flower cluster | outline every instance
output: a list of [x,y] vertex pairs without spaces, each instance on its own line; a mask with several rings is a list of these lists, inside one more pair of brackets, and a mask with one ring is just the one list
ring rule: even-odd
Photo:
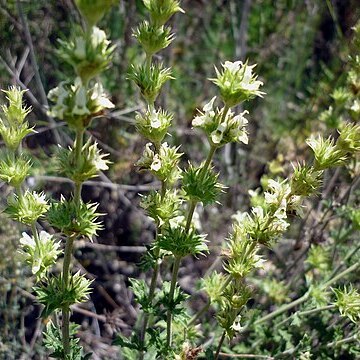
[[81,202],[79,206],[73,199],[69,201],[65,200],[62,196],[59,202],[53,202],[50,207],[47,216],[49,223],[54,227],[60,230],[64,234],[68,236],[83,236],[90,239],[98,233],[96,232],[102,229],[101,225],[97,220],[102,214],[97,212],[98,204],[88,204]]
[[146,144],[143,154],[136,164],[141,170],[149,170],[160,180],[165,182],[170,185],[174,183],[181,178],[181,172],[178,166],[179,160],[182,155],[179,151],[179,147],[171,147],[165,142],[161,144],[158,152],[154,151],[153,146],[151,143]]
[[248,138],[246,128],[248,121],[244,115],[248,114],[248,111],[245,111],[240,114],[236,115],[225,107],[222,109],[214,108],[214,104],[216,97],[215,97],[203,107],[203,111],[199,111],[199,115],[194,118],[192,124],[195,127],[201,128],[207,136],[211,145],[219,147],[231,142],[240,142],[246,144],[248,143]]
[[139,113],[135,116],[136,126],[137,131],[147,139],[156,144],[160,144],[165,136],[173,118],[172,114],[160,108],[157,111],[153,108],[148,107],[145,113]]
[[83,129],[89,126],[92,119],[97,116],[102,115],[105,109],[109,109],[114,107],[114,105],[108,98],[104,92],[102,85],[100,83],[96,83],[93,87],[87,90],[85,86],[81,82],[80,78],[76,78],[75,83],[63,82],[49,92],[49,98],[54,104],[49,113],[52,116],[67,122],[69,126],[75,129]]
[[46,197],[44,193],[40,193],[33,191],[26,190],[25,194],[14,194],[8,198],[8,205],[4,211],[14,220],[30,226],[46,213],[49,207]]
[[90,286],[91,282],[78,272],[70,277],[66,287],[64,289],[64,283],[61,275],[51,277],[45,282],[40,283],[40,285],[34,288],[37,295],[37,299],[39,303],[44,305],[44,308],[42,312],[42,317],[47,317],[52,314],[56,310],[65,307],[69,307],[74,304],[83,302],[87,300],[91,290]]
[[89,80],[109,67],[112,60],[113,54],[115,47],[110,45],[110,41],[108,40],[104,31],[95,26],[91,28],[90,33],[85,33],[81,30],[76,31],[70,40],[60,41],[61,47],[58,51],[63,60],[70,64],[74,69],[77,74],[82,80],[85,85]]
[[211,80],[219,87],[221,96],[224,102],[228,107],[232,107],[238,104],[252,99],[257,96],[262,97],[265,93],[258,89],[264,84],[261,81],[257,80],[257,76],[253,74],[253,70],[256,65],[249,65],[240,61],[231,62],[227,61],[222,66],[223,68],[221,72],[215,67],[217,77]]
[[342,166],[346,161],[346,160],[354,156],[360,151],[360,125],[349,123],[343,123],[338,130],[339,134],[337,141],[330,137],[325,140],[320,134],[316,137],[312,136],[307,140],[307,144],[310,146],[314,153],[315,161],[314,169],[318,171],[331,167]]
[[221,299],[219,302],[220,308],[216,315],[216,318],[220,326],[224,329],[226,334],[230,339],[234,337],[236,333],[240,331],[241,327],[240,323],[241,317],[239,314],[250,298],[252,293],[250,288],[240,280],[236,284],[234,283],[226,287],[222,293]]
[[31,110],[32,109],[23,105],[23,96],[25,92],[16,87],[11,87],[7,90],[3,90],[8,101],[8,105],[2,105],[1,109],[4,116],[0,116],[0,134],[2,137],[6,146],[9,150],[14,151],[18,148],[24,137],[33,131],[33,130],[25,119]]
[[349,318],[352,322],[357,323],[360,321],[360,295],[358,291],[351,286],[349,288],[345,287],[341,290],[342,289],[333,289],[334,294],[335,292],[336,299],[334,303],[339,310],[341,315]]
[[182,181],[182,189],[184,193],[186,199],[195,202],[201,202],[205,206],[212,203],[216,202],[219,196],[223,191],[225,187],[220,183],[218,181],[219,174],[214,172],[212,169],[206,169],[202,166],[198,167],[195,167],[189,163],[189,167],[184,171]]
[[147,195],[142,197],[141,205],[143,209],[145,209],[147,213],[160,227],[167,223],[172,219],[177,217],[180,213],[180,207],[182,200],[177,191],[168,189],[163,195],[158,192],[154,191],[151,192]]
[[[262,258],[257,254],[258,248],[255,240],[247,236],[245,227],[243,226],[245,219],[241,219],[243,223],[234,223],[232,233],[231,233],[227,244],[228,248],[226,249],[225,254],[227,259],[224,268],[233,278],[242,278],[244,277],[255,268],[261,267],[263,262]],[[244,215],[239,215],[239,221],[241,216],[244,217]]]
[[297,164],[294,168],[294,172],[291,178],[291,192],[296,195],[303,196],[309,196],[317,193],[322,183],[322,177],[323,171],[317,171],[311,166],[304,164]]
[[76,142],[74,147],[70,147],[66,149],[59,147],[59,151],[57,157],[58,164],[57,165],[59,172],[75,182],[76,183],[80,183],[97,176],[100,171],[107,170],[109,162],[106,158],[109,154],[102,154],[98,146],[97,142],[92,143],[90,138],[83,146],[81,151],[83,155],[79,163],[76,162]]
[[336,146],[333,139],[329,137],[328,139],[324,139],[320,134],[318,137],[312,136],[307,140],[307,144],[310,146],[314,153],[315,159],[315,166],[314,166],[316,170],[323,170],[329,167],[333,167],[343,165],[346,159],[346,154],[340,149]]
[[160,249],[171,252],[175,257],[181,258],[191,254],[196,256],[199,255],[205,255],[205,253],[208,253],[208,248],[206,244],[206,235],[197,234],[194,230],[188,232],[181,227],[175,227],[168,226],[164,230],[159,236],[157,240],[156,244]]
[[38,236],[38,239],[33,236],[31,236],[24,232],[22,237],[20,240],[20,245],[21,247],[19,251],[21,257],[31,268],[33,274],[37,276],[37,280],[44,278],[51,267],[56,261],[61,252],[60,247],[60,241],[56,242],[53,236],[44,231],[41,231]]

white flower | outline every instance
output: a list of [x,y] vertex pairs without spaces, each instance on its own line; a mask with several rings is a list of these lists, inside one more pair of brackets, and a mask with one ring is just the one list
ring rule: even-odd
[[108,98],[104,92],[102,85],[100,83],[96,83],[93,88],[92,91],[90,99],[95,102],[95,106],[102,108],[106,108],[111,109],[109,108],[114,108],[115,106]]
[[211,112],[213,110],[214,104],[216,97],[215,95],[208,103],[204,105],[203,110],[206,113]]
[[356,113],[360,113],[360,101],[357,99],[356,98],[350,108],[350,110]]
[[242,61],[234,61],[236,62],[225,61],[224,65],[223,63],[222,65],[225,70],[229,70],[230,72],[234,74],[240,70],[240,69],[243,65]]
[[102,30],[95,26],[92,28],[91,41],[94,48],[98,47],[100,44],[104,42],[108,44],[109,42],[106,37],[106,33]]
[[87,107],[87,96],[85,87],[81,86],[80,86],[75,93],[75,105],[73,109],[73,114],[76,115],[87,115],[91,113]]
[[150,124],[152,128],[156,129],[160,128],[162,124],[161,123],[158,112],[157,112],[154,110],[153,109],[150,119]]
[[85,59],[86,57],[86,43],[83,37],[77,37],[75,40],[75,44],[74,55],[79,59]]
[[31,247],[35,246],[35,242],[34,238],[30,236],[25,232],[22,233],[22,238],[20,240],[20,244],[24,246],[28,246]]
[[180,226],[184,226],[185,222],[185,217],[183,215],[179,215],[179,216],[174,217],[170,219],[169,220],[169,224],[170,228],[174,229],[179,227]]
[[32,194],[34,200],[37,204],[38,206],[41,205],[46,205],[48,204],[46,199],[46,195],[43,193],[39,193],[34,191]]
[[215,112],[213,108],[216,97],[215,95],[208,103],[204,105],[203,110],[204,111],[199,113],[202,114],[197,116],[192,120],[192,125],[195,127],[202,127],[212,122],[215,116]]
[[20,239],[21,249],[19,249],[19,253],[27,264],[31,266],[32,273],[38,277],[38,279],[44,276],[49,267],[53,265],[57,258],[60,253],[60,242],[55,242],[52,235],[51,235],[45,231],[41,231],[39,234],[38,244],[35,240],[34,236],[31,236],[24,232],[22,238]]
[[156,154],[150,167],[151,170],[156,172],[160,170],[162,165],[158,155]]
[[272,205],[277,207],[283,212],[286,214],[282,216],[286,218],[287,199],[291,192],[291,187],[286,181],[280,182],[270,179],[268,182],[268,186],[270,191],[272,192],[266,192],[264,193],[265,201],[267,204]]
[[214,144],[220,144],[221,140],[222,142],[224,132],[227,130],[227,124],[225,123],[221,123],[216,130],[212,132],[211,137],[211,139]]

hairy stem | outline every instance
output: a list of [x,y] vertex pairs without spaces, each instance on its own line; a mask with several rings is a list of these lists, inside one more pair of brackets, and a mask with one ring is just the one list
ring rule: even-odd
[[[63,290],[67,289],[70,275],[70,268],[71,258],[73,250],[73,245],[77,235],[73,235],[68,238],[66,242],[63,263],[62,280]],[[69,306],[65,305],[62,309],[62,341],[63,345],[64,357],[65,359],[70,353],[70,310]],[[81,153],[83,145],[84,129],[79,129],[76,134],[75,151],[75,160],[76,166],[80,163],[81,159]],[[81,195],[82,183],[75,183],[74,196],[74,200],[77,207],[79,207],[81,200]]]
[[[324,306],[317,308],[294,313],[298,316],[300,316],[311,315],[320,312],[334,309],[335,307],[335,305],[326,305],[328,306]],[[277,328],[283,325],[289,321],[293,319],[293,318],[294,317],[290,316],[288,317],[279,323],[275,325],[275,328]]]
[[34,237],[34,238],[36,245],[37,248],[41,248],[39,246],[39,241],[40,243],[38,232],[36,226],[36,222],[33,222],[31,225],[31,230]]
[[[189,326],[193,325],[196,321],[198,319],[204,314],[205,314],[211,305],[210,300],[191,318],[191,319],[187,326]],[[253,241],[247,249],[243,257],[245,260],[254,249],[256,247],[257,243]],[[230,283],[231,282],[233,278],[229,275],[226,280],[223,283],[221,287],[220,293],[222,293]]]
[[[64,354],[65,359],[70,352],[70,310],[68,306],[64,306],[62,309],[62,338]],[[75,240],[75,236],[72,236],[67,239],[65,249],[63,264],[63,290],[67,289],[69,280],[69,275],[71,258],[74,240]]]
[[[256,325],[272,319],[273,318],[301,304],[307,300],[310,296],[311,293],[309,291],[304,294],[304,295],[290,303],[283,306],[276,310],[257,320],[254,324]],[[357,262],[325,283],[322,286],[324,289],[336,282],[343,277],[357,269],[360,265],[360,262]]]
[[[152,303],[153,301],[154,296],[156,287],[157,280],[160,268],[160,264],[158,258],[160,254],[160,251],[157,247],[154,251],[157,260],[156,261],[153,270],[152,278],[151,279],[148,298],[149,298],[149,302]],[[143,321],[140,332],[140,342],[142,348],[144,345],[146,329],[147,329],[149,318],[149,314],[145,312]],[[161,185],[161,197],[162,199],[165,195],[166,191],[166,182],[162,180]],[[139,359],[141,360],[144,358],[144,354],[142,350],[140,352]],[[158,150],[159,146],[156,146],[158,152]],[[156,238],[158,235],[157,233]]]
[[[175,287],[177,280],[178,271],[180,266],[181,258],[176,256],[173,269],[170,292],[169,295],[169,303],[173,302],[173,298]],[[193,216],[197,203],[196,201],[191,201],[189,205],[189,210],[185,227],[185,233],[188,233],[190,229]],[[210,165],[214,155],[217,148],[216,146],[211,146],[210,150],[205,163],[201,171],[200,176],[204,176],[206,172]],[[167,312],[167,345],[171,347],[172,337],[172,315],[170,309]],[[228,109],[227,109],[224,116],[226,116]]]
[[[169,306],[173,300],[173,298],[177,281],[177,278],[181,260],[181,257],[175,257],[175,261],[173,267],[170,290],[169,295]],[[172,313],[170,309],[167,312],[167,346],[171,347],[172,337]]]
[[[83,145],[84,137],[84,129],[80,129],[76,132],[75,153],[75,158],[76,166],[80,163],[81,159],[81,154]],[[76,184],[75,182],[74,196],[74,200],[77,205],[79,205],[81,200],[81,197],[82,183],[77,182]]]
[[219,356],[220,351],[223,343],[225,339],[226,334],[225,330],[224,330],[220,339],[219,342],[215,355],[214,354],[214,359],[217,360]]

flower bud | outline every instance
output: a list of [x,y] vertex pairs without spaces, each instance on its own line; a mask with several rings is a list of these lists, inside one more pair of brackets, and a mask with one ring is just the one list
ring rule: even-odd
[[218,181],[219,174],[214,172],[212,169],[206,169],[204,173],[202,165],[197,168],[191,165],[184,172],[182,182],[182,189],[184,193],[186,198],[190,201],[198,202],[202,202],[204,206],[216,202],[219,196],[224,190],[225,187],[220,183]]
[[180,6],[180,1],[174,0],[143,0],[145,7],[149,10],[152,23],[156,26],[161,26],[165,24],[169,19],[172,16],[177,12],[181,12],[184,13],[184,10]]
[[23,95],[27,90],[20,90],[20,88],[14,86],[10,86],[9,90],[2,90],[6,95],[8,101],[8,105],[2,105],[1,108],[4,114],[4,115],[10,126],[18,126],[22,124],[27,116],[32,109],[23,105]]
[[16,87],[10,87],[9,90],[2,90],[6,95],[8,101],[8,105],[2,105],[1,108],[4,116],[0,121],[0,133],[6,146],[9,150],[16,151],[25,136],[34,131],[25,120],[31,109],[23,105],[23,95],[25,92]]
[[147,214],[157,223],[161,226],[179,215],[180,206],[182,202],[182,200],[179,196],[176,190],[167,190],[163,196],[158,192],[154,191],[143,197],[142,196],[141,207],[146,210]]
[[23,155],[19,156],[20,157],[15,157],[13,153],[2,154],[0,161],[0,179],[8,183],[12,186],[16,188],[20,186],[28,175],[31,167],[31,161]]
[[343,290],[339,289],[332,289],[335,294],[336,298],[334,305],[337,307],[341,315],[347,317],[356,324],[360,321],[360,293],[354,288],[350,285],[349,287],[344,286]]
[[181,174],[180,170],[178,166],[179,160],[183,153],[178,153],[179,147],[169,147],[166,142],[161,145],[158,153],[156,153],[151,149],[153,144],[147,143],[142,156],[136,164],[142,170],[150,170],[160,181],[165,181],[169,184],[172,184],[181,178]]
[[360,125],[358,125],[354,124],[348,123],[346,124],[340,128],[339,133],[340,134],[336,144],[338,148],[343,150],[349,153],[354,153],[360,151]]
[[143,48],[146,54],[150,56],[169,46],[174,38],[174,34],[171,34],[171,28],[162,26],[158,27],[150,24],[146,21],[144,21],[135,29],[133,36],[137,39],[139,43]]
[[305,164],[299,164],[296,166],[294,166],[294,171],[293,175],[291,179],[291,190],[292,194],[296,195],[305,196],[309,196],[317,193],[322,182],[322,177],[323,171],[315,171],[314,168]]
[[165,82],[171,79],[174,79],[171,74],[171,68],[163,68],[161,64],[153,64],[149,67],[145,66],[132,66],[128,75],[129,79],[135,82],[135,83],[139,88],[143,97],[149,104],[153,104],[158,96],[161,89]]
[[347,157],[345,152],[334,145],[334,141],[330,136],[328,139],[324,139],[320,134],[318,137],[312,136],[306,140],[307,144],[310,146],[314,153],[315,158],[315,162],[314,169],[318,171],[323,170],[330,167],[338,166],[342,165],[345,161]]
[[97,222],[99,216],[104,215],[97,212],[98,205],[90,203],[88,204],[81,202],[80,207],[73,199],[68,201],[61,197],[60,202],[53,202],[48,212],[48,220],[51,225],[59,230],[67,236],[71,236],[75,234],[79,236],[83,236],[92,239],[93,236],[97,235],[97,231],[101,230],[102,226],[98,220]]
[[111,7],[112,5],[116,4],[116,0],[75,0],[76,5],[82,15],[86,21],[90,26],[94,26],[105,14]]

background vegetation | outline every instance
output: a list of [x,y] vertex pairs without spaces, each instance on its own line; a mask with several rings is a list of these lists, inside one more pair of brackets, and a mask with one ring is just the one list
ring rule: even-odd
[[[229,189],[221,197],[222,207],[212,206],[200,212],[201,226],[209,235],[211,255],[197,260],[187,256],[180,271],[180,285],[190,296],[189,311],[197,312],[206,301],[205,296],[197,291],[199,284],[193,280],[221,267],[219,255],[231,221],[230,216],[236,211],[246,211],[256,200],[256,195],[250,198],[247,190],[258,191],[269,176],[286,176],[292,172],[291,163],[312,158],[305,141],[313,131],[335,135],[339,119],[350,115],[334,101],[333,90],[346,86],[350,54],[355,57],[351,29],[359,18],[360,9],[356,0],[278,0],[184,0],[181,5],[187,13],[175,15],[171,20],[176,32],[176,41],[160,55],[172,66],[176,79],[167,84],[158,102],[176,114],[170,143],[183,145],[184,159],[202,160],[207,143],[199,132],[191,131],[191,121],[199,107],[214,96],[214,87],[206,79],[214,76],[214,66],[228,60],[247,59],[258,64],[256,70],[264,84],[265,100],[251,102],[250,143],[247,149],[228,145],[215,157],[215,163]],[[303,219],[295,219],[285,237],[272,250],[262,249],[268,260],[263,269],[253,274],[248,281],[254,289],[254,301],[249,301],[246,319],[253,325],[230,343],[226,342],[223,351],[229,353],[262,355],[266,358],[303,359],[356,359],[360,355],[359,318],[354,322],[334,311],[332,291],[318,286],[359,262],[359,163],[326,171],[321,193],[307,201]],[[82,326],[78,336],[86,350],[92,351],[94,359],[119,359],[119,347],[111,344],[116,334],[129,335],[138,318],[138,309],[129,286],[129,277],[150,279],[151,274],[142,273],[137,264],[154,235],[153,225],[139,206],[139,195],[159,186],[150,174],[137,172],[134,164],[141,154],[144,142],[134,129],[134,114],[142,105],[138,91],[127,78],[130,64],[138,62],[139,48],[132,36],[132,30],[142,19],[145,11],[142,1],[120,1],[99,23],[117,46],[113,66],[102,75],[102,81],[117,109],[95,122],[89,131],[112,160],[110,171],[84,186],[83,199],[100,202],[99,211],[105,213],[104,228],[93,243],[77,241],[74,267],[93,281],[93,292],[88,303],[74,308],[73,319]],[[51,155],[59,142],[65,147],[69,144],[69,133],[64,124],[49,117],[46,94],[73,71],[56,56],[57,38],[66,39],[79,15],[71,0],[53,1],[0,1],[0,88],[4,89],[13,83],[30,90],[24,96],[33,109],[30,120],[38,132],[27,137],[25,150],[38,158],[27,184],[33,188],[43,188],[55,197],[70,193],[72,187],[57,175]],[[40,342],[46,321],[39,317],[40,307],[33,302],[31,273],[15,256],[22,229],[1,213],[0,235],[0,359],[47,359]],[[200,333],[211,342],[220,336],[212,330],[213,314],[211,310]],[[343,281],[359,288],[359,268],[354,268]],[[294,304],[271,319],[263,318],[284,304]],[[1,183],[3,204],[11,189]]]

